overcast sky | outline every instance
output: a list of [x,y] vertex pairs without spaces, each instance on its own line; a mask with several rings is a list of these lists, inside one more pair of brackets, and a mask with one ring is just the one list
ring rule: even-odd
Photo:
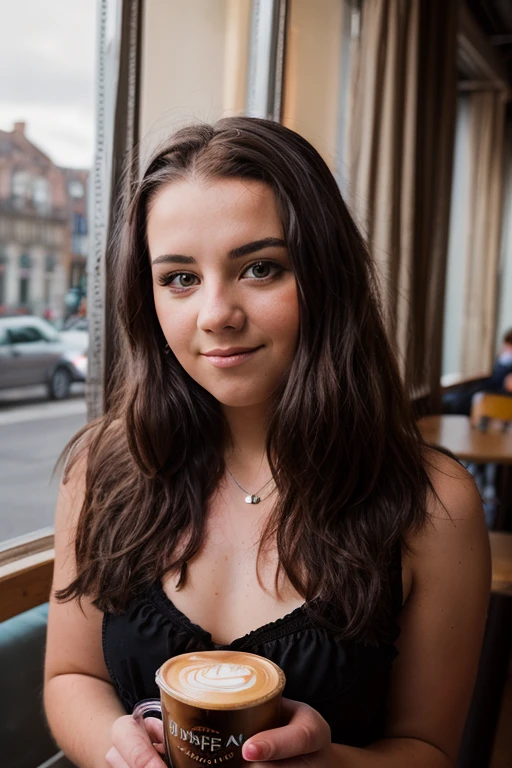
[[90,167],[93,155],[94,135],[94,104],[97,0],[4,0],[1,4],[0,19],[0,129],[11,130],[14,121],[27,122],[27,136],[59,165],[70,167]]

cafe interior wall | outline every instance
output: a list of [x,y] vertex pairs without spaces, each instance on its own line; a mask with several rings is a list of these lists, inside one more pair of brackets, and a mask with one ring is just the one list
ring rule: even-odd
[[185,123],[196,121],[213,122],[223,116],[243,113],[245,108],[251,9],[251,0],[152,0],[144,4],[141,74],[141,100],[140,113],[141,161],[165,137]]

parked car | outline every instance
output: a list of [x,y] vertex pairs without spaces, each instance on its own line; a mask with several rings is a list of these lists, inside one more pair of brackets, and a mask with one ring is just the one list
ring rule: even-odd
[[64,324],[60,332],[61,339],[68,345],[80,349],[87,349],[89,344],[88,320],[87,317],[76,316],[68,319]]
[[0,317],[0,389],[45,384],[52,399],[62,399],[69,396],[71,384],[75,381],[84,381],[87,373],[87,353],[83,345],[67,343],[49,322],[35,316],[15,316],[11,317]]

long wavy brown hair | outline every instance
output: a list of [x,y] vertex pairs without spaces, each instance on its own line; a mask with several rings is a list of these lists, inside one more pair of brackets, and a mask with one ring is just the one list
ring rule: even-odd
[[317,618],[337,627],[340,635],[373,643],[385,636],[391,609],[390,568],[407,532],[426,524],[429,481],[424,468],[421,442],[383,324],[372,263],[364,243],[344,203],[333,176],[316,150],[303,138],[278,123],[244,116],[182,128],[151,159],[131,193],[114,251],[115,303],[118,320],[120,353],[110,405],[104,417],[86,426],[68,446],[64,483],[78,458],[87,455],[86,489],[76,534],[77,577],[56,595],[63,601],[88,595],[100,610],[120,613],[132,597],[149,588],[170,571],[176,572],[179,587],[187,581],[187,566],[202,546],[208,502],[225,470],[224,457],[230,434],[219,402],[187,375],[172,353],[164,354],[165,340],[155,313],[146,229],[149,205],[164,186],[190,176],[208,179],[231,177],[262,180],[273,189],[297,283],[300,307],[299,341],[295,358],[273,401],[267,437],[267,455],[279,495],[261,539],[260,548],[276,541],[279,558],[276,586],[284,574]]

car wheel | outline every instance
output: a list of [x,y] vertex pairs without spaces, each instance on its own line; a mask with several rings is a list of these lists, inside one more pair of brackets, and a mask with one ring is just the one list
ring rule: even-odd
[[63,367],[58,367],[53,374],[49,386],[49,392],[50,398],[58,400],[66,398],[69,396],[71,383],[71,376],[68,370]]

